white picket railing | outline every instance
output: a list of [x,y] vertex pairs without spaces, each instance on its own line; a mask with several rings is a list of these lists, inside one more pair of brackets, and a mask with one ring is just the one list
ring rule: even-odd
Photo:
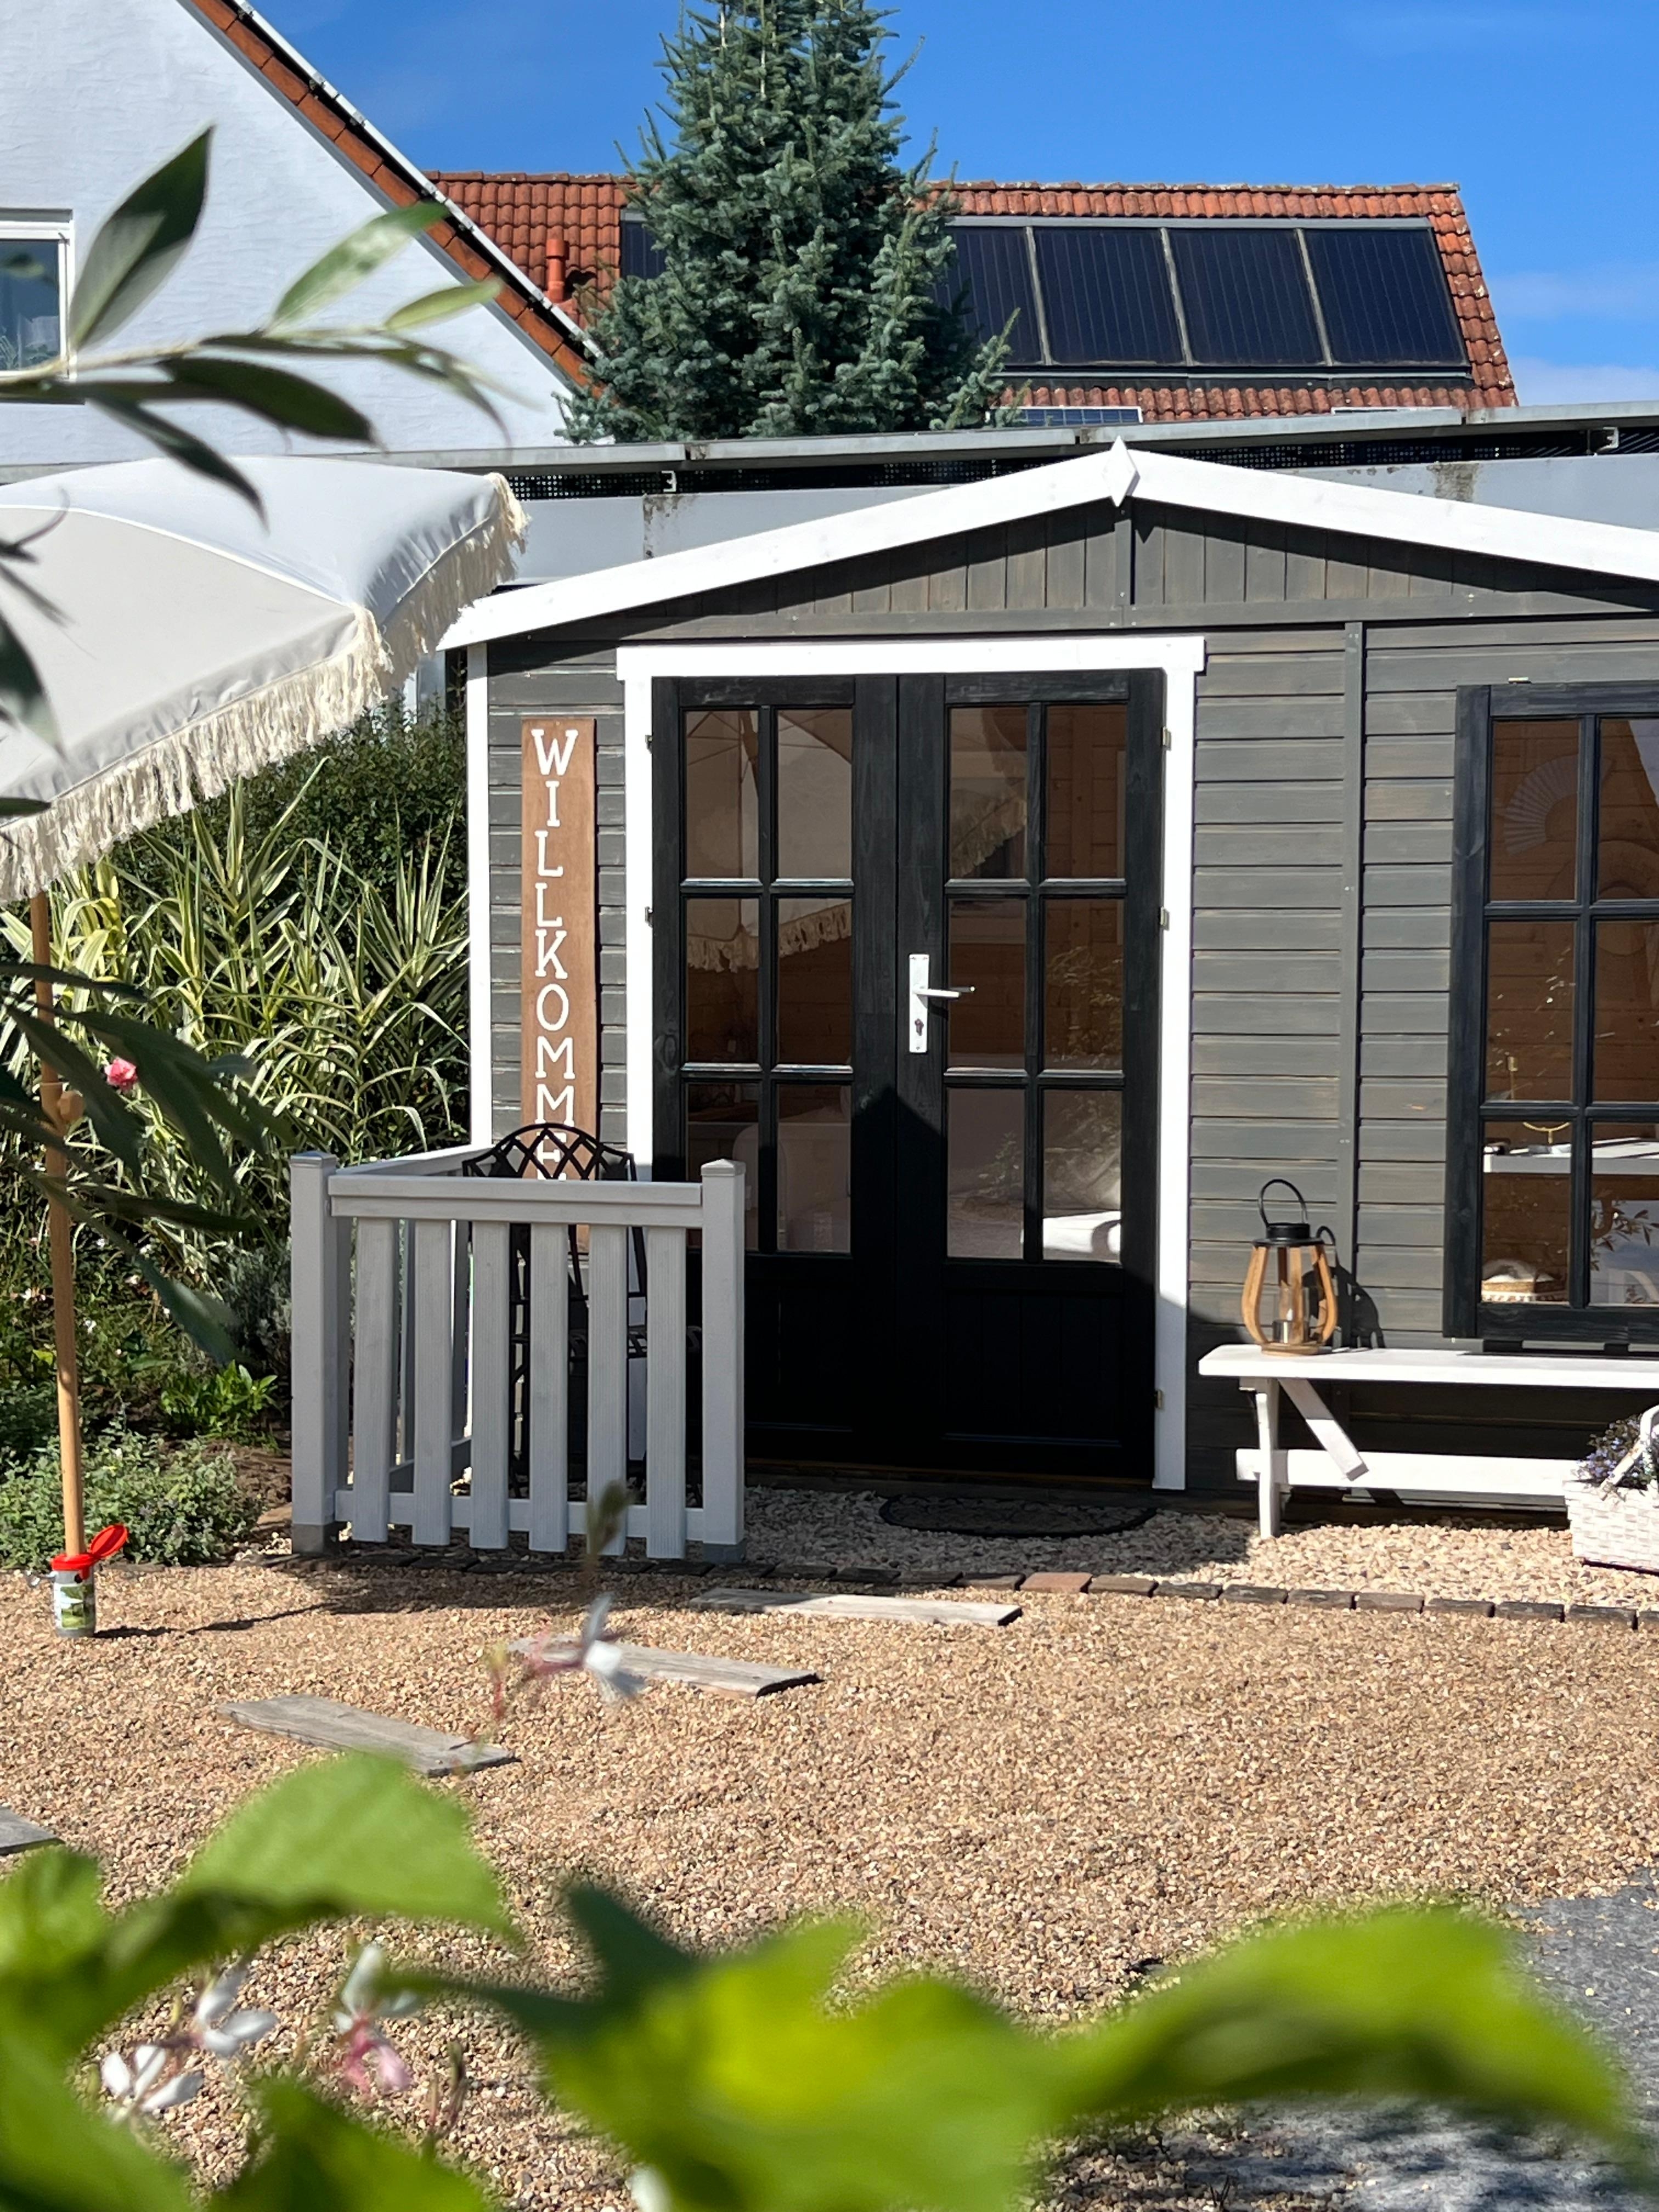
[[[629,1476],[629,1320],[643,1307],[645,1504],[630,1505],[626,1529],[655,1558],[681,1558],[694,1538],[709,1558],[740,1557],[744,1528],[744,1178],[740,1164],[709,1163],[696,1184],[472,1177],[461,1170],[479,1152],[466,1148],[346,1168],[325,1152],[291,1158],[294,1549],[323,1551],[344,1523],[360,1540],[383,1542],[395,1525],[422,1546],[444,1546],[460,1531],[475,1548],[505,1549],[514,1530],[526,1533],[532,1551],[559,1552],[586,1527],[585,1502],[569,1496],[570,1227],[587,1231],[586,1494],[596,1498]],[[529,1230],[527,1496],[510,1495],[509,1238],[516,1224]],[[687,1506],[687,1240],[701,1237],[702,1505]],[[644,1232],[645,1285],[629,1280],[635,1231]]]

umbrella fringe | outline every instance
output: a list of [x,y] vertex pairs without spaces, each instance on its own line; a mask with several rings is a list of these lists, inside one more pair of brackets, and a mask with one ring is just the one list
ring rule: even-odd
[[398,688],[440,641],[460,611],[507,579],[528,530],[524,511],[502,477],[494,477],[497,498],[489,516],[462,540],[445,550],[403,599],[384,632],[367,609],[356,608],[346,641],[328,659],[288,675],[177,731],[54,800],[46,812],[7,823],[0,832],[0,901],[28,896],[118,842],[222,792],[230,782],[323,743]]

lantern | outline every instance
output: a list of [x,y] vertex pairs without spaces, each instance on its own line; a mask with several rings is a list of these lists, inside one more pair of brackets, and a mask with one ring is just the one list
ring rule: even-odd
[[[1262,1186],[1258,1202],[1265,1233],[1253,1245],[1242,1297],[1242,1315],[1249,1337],[1266,1352],[1285,1355],[1305,1354],[1325,1351],[1336,1328],[1338,1316],[1336,1292],[1322,1235],[1316,1236],[1306,1218],[1269,1220],[1266,1203],[1267,1191],[1277,1184],[1291,1191],[1301,1215],[1307,1214],[1306,1203],[1297,1188],[1283,1178],[1273,1178]],[[1269,1310],[1263,1315],[1264,1291],[1267,1294]]]

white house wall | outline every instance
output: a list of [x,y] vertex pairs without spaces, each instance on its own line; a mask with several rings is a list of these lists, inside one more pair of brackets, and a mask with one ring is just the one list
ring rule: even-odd
[[[243,327],[268,312],[288,282],[337,240],[387,205],[355,167],[185,0],[13,0],[0,82],[0,222],[21,215],[72,215],[77,252],[135,184],[210,123],[216,128],[207,212],[192,247],[166,286],[121,334],[121,344]],[[562,437],[565,382],[557,368],[495,308],[479,308],[438,328],[434,335],[508,389],[498,401],[507,438],[482,414],[441,390],[390,371],[353,365],[327,371],[327,380],[364,410],[392,452],[463,451],[556,442]],[[128,459],[145,450],[127,431],[87,410],[9,406],[0,420],[0,467]],[[459,277],[453,263],[420,241],[368,281],[336,315],[370,318]],[[217,410],[169,410],[241,453],[283,451],[282,434]]]

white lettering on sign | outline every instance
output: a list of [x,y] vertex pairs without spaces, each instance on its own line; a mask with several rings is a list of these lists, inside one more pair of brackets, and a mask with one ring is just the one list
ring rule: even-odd
[[595,728],[592,720],[526,720],[522,726],[523,776],[522,1109],[526,1119],[597,1129],[599,1080],[594,763]]

